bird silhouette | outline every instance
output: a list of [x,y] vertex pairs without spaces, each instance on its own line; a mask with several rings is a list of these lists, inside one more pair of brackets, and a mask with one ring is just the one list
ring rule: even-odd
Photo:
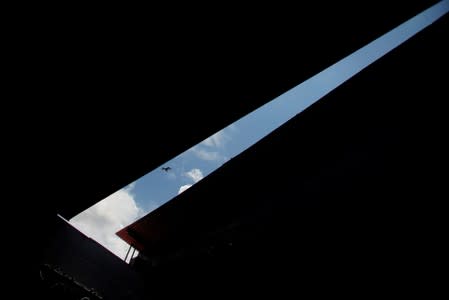
[[172,167],[162,167],[161,169],[167,172],[172,169],[170,168]]

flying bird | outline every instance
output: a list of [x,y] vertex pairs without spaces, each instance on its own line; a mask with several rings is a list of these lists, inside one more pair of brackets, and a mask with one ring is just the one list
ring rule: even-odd
[[170,168],[172,167],[167,166],[169,167],[162,167],[161,169],[167,172],[172,169]]

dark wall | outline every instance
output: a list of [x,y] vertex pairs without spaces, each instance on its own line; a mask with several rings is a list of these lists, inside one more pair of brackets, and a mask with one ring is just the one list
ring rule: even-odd
[[[55,224],[55,232],[50,242],[46,246],[40,264],[39,268],[45,279],[41,283],[39,288],[42,299],[46,299],[51,295],[56,299],[71,299],[70,297],[84,291],[74,281],[78,282],[89,289],[93,289],[105,299],[144,299],[144,289],[142,279],[124,261],[113,254],[93,240],[84,235],[62,219],[58,218]],[[56,270],[68,276],[58,276],[53,270]],[[39,273],[35,273],[36,281],[39,277]],[[69,275],[73,280],[67,280]]]

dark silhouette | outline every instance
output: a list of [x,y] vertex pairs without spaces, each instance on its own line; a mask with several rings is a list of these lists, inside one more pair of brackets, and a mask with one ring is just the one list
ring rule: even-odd
[[170,168],[172,167],[162,167],[161,169],[167,172],[172,169]]

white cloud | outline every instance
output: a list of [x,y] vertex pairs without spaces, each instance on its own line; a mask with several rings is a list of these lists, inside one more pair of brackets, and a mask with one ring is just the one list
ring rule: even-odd
[[137,205],[131,192],[134,185],[131,184],[125,188],[118,191],[71,219],[70,223],[76,228],[99,243],[118,256],[123,260],[129,247],[129,245],[120,239],[115,233],[141,216],[142,212]]
[[204,178],[204,177],[201,170],[197,168],[191,170],[190,171],[185,173],[185,175],[191,179],[196,183],[202,179]]
[[194,147],[193,150],[194,154],[199,158],[203,160],[210,161],[218,161],[223,159],[223,156],[217,151],[208,151],[204,149],[199,149],[201,148]]
[[204,176],[201,170],[197,168],[193,168],[195,169],[191,169],[189,172],[185,172],[184,175],[193,181],[193,184],[189,184],[183,185],[179,188],[178,192],[178,196],[180,194],[202,179],[204,178]]
[[201,144],[211,147],[222,147],[229,138],[225,133],[224,130],[221,130],[203,141]]
[[180,194],[192,186],[192,184],[186,184],[188,185],[184,185],[179,188],[178,195]]
[[135,181],[131,183],[127,186],[124,188],[130,191],[135,187],[136,183]]

